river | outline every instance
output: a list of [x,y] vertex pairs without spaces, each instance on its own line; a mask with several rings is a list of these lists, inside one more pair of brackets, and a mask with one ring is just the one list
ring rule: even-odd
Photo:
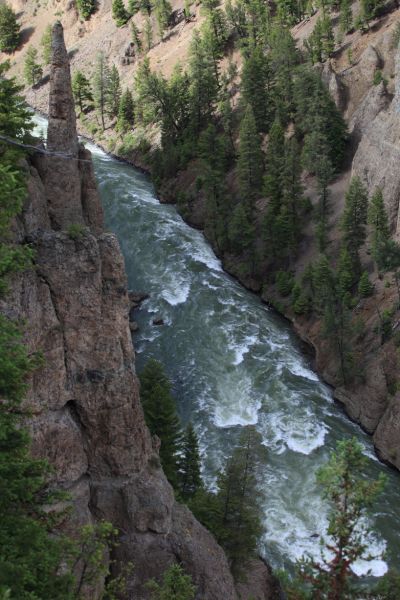
[[[267,456],[260,483],[265,495],[263,506],[265,530],[260,549],[274,567],[289,567],[305,553],[319,556],[319,537],[327,528],[327,507],[315,479],[316,471],[326,460],[338,440],[356,436],[368,457],[367,476],[376,477],[383,471],[388,476],[388,484],[369,520],[373,534],[369,540],[371,553],[386,551],[385,557],[368,562],[359,561],[353,570],[363,575],[369,568],[374,576],[383,575],[389,566],[400,565],[400,479],[397,473],[381,464],[376,458],[370,438],[346,417],[333,400],[331,390],[320,381],[301,352],[298,340],[286,322],[223,271],[221,264],[201,233],[186,225],[173,206],[159,204],[149,178],[130,166],[112,159],[92,144],[87,144],[92,153],[108,229],[117,235],[124,255],[130,289],[151,294],[136,314],[140,329],[134,336],[138,371],[151,356],[163,363],[172,382],[182,423],[192,421],[199,437],[205,480],[211,486],[245,425],[254,424],[261,435]],[[36,116],[37,127],[45,128],[45,120]],[[164,326],[155,326],[153,319],[163,318]]]

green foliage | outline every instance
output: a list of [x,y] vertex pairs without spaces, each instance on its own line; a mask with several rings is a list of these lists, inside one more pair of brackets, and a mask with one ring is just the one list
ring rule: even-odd
[[43,74],[43,70],[41,66],[37,61],[38,52],[36,48],[30,46],[27,51],[24,63],[24,76],[27,84],[33,86],[37,84],[41,78]]
[[310,312],[311,306],[311,301],[310,296],[307,292],[304,286],[299,284],[298,282],[295,282],[292,289],[291,300],[293,310],[296,315],[306,315]]
[[117,27],[121,27],[125,25],[130,18],[129,14],[125,8],[123,0],[112,0],[112,16],[117,26]]
[[140,32],[134,21],[132,19],[131,24],[131,30],[132,40],[137,54],[141,54],[142,50],[142,41],[140,36]]
[[196,587],[192,584],[192,580],[190,576],[186,574],[181,566],[177,564],[172,564],[164,573],[161,585],[154,580],[152,580],[145,585],[151,594],[151,600],[194,600],[196,591]]
[[[294,83],[294,96],[296,113],[295,117],[298,130],[304,137],[303,161],[305,167],[313,173],[321,161],[321,157],[328,158],[334,172],[340,168],[344,160],[347,136],[346,124],[317,72],[305,68],[299,70]],[[321,154],[321,149],[324,149],[322,156]]]
[[134,104],[132,94],[127,88],[122,94],[119,104],[118,113],[117,127],[118,131],[123,132],[133,128],[134,120]]
[[375,588],[372,592],[367,594],[368,600],[397,600],[400,596],[400,575],[397,571],[393,569],[388,571],[384,576],[380,578]]
[[359,255],[359,251],[366,239],[366,230],[368,203],[367,193],[361,181],[358,177],[353,177],[345,196],[345,207],[341,223],[341,227],[343,234],[343,240],[351,259],[354,276],[357,282],[361,272],[361,265]]
[[323,62],[329,58],[333,52],[335,44],[331,19],[328,14],[323,14],[316,22],[313,32],[305,42],[305,46],[309,54],[312,64],[319,62]]
[[74,97],[75,102],[79,107],[81,113],[86,112],[92,105],[93,100],[93,96],[90,83],[89,81],[82,72],[78,70],[74,74],[72,78],[72,89]]
[[67,231],[69,237],[73,240],[77,240],[81,239],[84,235],[86,231],[86,229],[83,225],[76,223],[69,225]]
[[48,25],[45,30],[41,38],[40,44],[42,49],[42,58],[45,65],[49,65],[51,61],[52,51],[52,38],[51,25]]
[[118,115],[121,97],[121,88],[119,75],[118,70],[114,64],[110,71],[108,79],[106,94],[106,106],[110,117],[115,117]]
[[269,56],[265,54],[260,46],[254,46],[245,60],[243,66],[241,76],[241,83],[242,97],[246,104],[252,107],[257,129],[260,133],[268,131],[271,120],[271,108],[270,89],[272,82],[272,76]]
[[244,203],[240,202],[234,208],[229,222],[228,231],[228,235],[231,245],[232,250],[237,254],[241,254],[249,249],[253,243],[255,234],[253,225],[249,216],[248,211]]
[[12,53],[17,49],[20,38],[20,27],[17,21],[16,14],[8,4],[2,3],[0,6],[0,52]]
[[374,85],[378,85],[382,82],[386,83],[387,85],[387,81],[384,77],[381,70],[380,69],[376,69],[374,73],[373,82]]
[[182,446],[182,433],[179,419],[176,410],[175,401],[171,392],[171,385],[165,373],[162,364],[155,360],[149,360],[139,375],[141,387],[141,399],[147,425],[151,433],[156,435],[161,439],[160,457],[164,472],[166,476],[175,489],[179,489],[178,473],[179,463],[179,456]]
[[98,52],[96,59],[95,70],[92,82],[93,94],[95,106],[100,116],[103,131],[105,128],[105,114],[107,103],[107,98],[109,86],[109,81],[110,73],[105,56],[103,52]]
[[350,0],[341,0],[340,7],[340,16],[339,20],[340,24],[340,30],[343,34],[349,32],[353,25],[352,9]]
[[163,38],[165,30],[168,26],[169,19],[172,12],[172,6],[168,0],[153,0],[153,5],[158,27],[160,37]]
[[327,598],[331,600],[341,600],[354,597],[356,578],[350,567],[359,559],[372,560],[366,538],[368,531],[365,518],[368,509],[373,505],[385,485],[385,478],[382,474],[378,480],[367,479],[363,474],[367,460],[363,453],[363,447],[354,439],[338,442],[336,450],[331,454],[329,462],[318,471],[317,479],[324,489],[324,495],[331,507],[327,534],[330,538],[324,543],[329,555],[323,555],[320,562],[306,558],[300,562],[300,577],[311,587],[312,597]]
[[276,283],[278,291],[282,296],[288,296],[292,291],[294,285],[294,281],[293,277],[291,273],[287,271],[278,271],[276,274]]
[[92,14],[96,11],[96,0],[76,0],[78,10],[80,15],[84,20],[88,20]]
[[250,103],[246,108],[243,118],[240,125],[239,142],[239,153],[237,165],[237,169],[241,196],[251,206],[253,202],[260,194],[262,186],[263,164],[263,156],[261,148],[260,139],[257,129],[254,114]]
[[199,452],[197,436],[191,423],[187,427],[183,437],[182,446],[182,454],[179,461],[179,487],[182,498],[186,501],[191,498],[202,488],[203,484],[201,476],[201,461]]
[[217,511],[213,518],[212,531],[226,552],[231,564],[231,569],[235,575],[239,576],[244,573],[248,562],[255,554],[259,537],[262,533],[261,514],[261,494],[257,485],[257,467],[260,450],[260,440],[259,435],[253,427],[246,427],[241,436],[238,444],[218,479],[217,504]]
[[358,288],[358,292],[360,296],[365,298],[366,297],[371,296],[374,290],[374,285],[370,282],[367,271],[364,271],[361,276],[359,282]]

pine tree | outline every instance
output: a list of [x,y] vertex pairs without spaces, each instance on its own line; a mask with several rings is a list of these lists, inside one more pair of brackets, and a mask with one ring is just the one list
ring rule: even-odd
[[285,142],[285,156],[282,181],[283,187],[283,204],[285,211],[287,224],[286,245],[291,255],[293,255],[300,237],[300,225],[299,206],[302,198],[303,190],[301,182],[301,172],[300,149],[295,136]]
[[41,78],[43,74],[43,70],[41,66],[37,61],[38,52],[36,48],[30,46],[27,51],[24,63],[24,74],[26,82],[30,85],[34,86],[38,83]]
[[118,70],[114,64],[111,69],[109,74],[107,91],[106,104],[107,109],[110,117],[116,117],[118,114],[121,96],[121,90],[120,79],[119,75]]
[[86,111],[85,110],[89,107],[93,101],[93,97],[89,80],[85,76],[81,71],[76,71],[73,76],[72,81],[72,89],[74,97],[75,102],[79,107],[81,113]]
[[162,40],[165,31],[168,26],[169,19],[172,12],[172,6],[168,0],[154,0],[154,10],[158,26],[159,34]]
[[117,26],[117,27],[121,27],[125,25],[129,19],[129,15],[124,5],[123,0],[112,0],[112,16]]
[[138,0],[139,2],[140,10],[144,16],[149,17],[151,13],[152,9],[152,5],[151,0]]
[[181,566],[177,564],[173,564],[164,572],[162,583],[160,584],[153,579],[145,585],[151,594],[150,599],[153,600],[194,600],[196,591],[196,587],[192,584],[192,580],[190,576],[186,574]]
[[120,100],[118,112],[117,129],[122,132],[126,131],[133,128],[134,120],[134,104],[132,94],[127,88],[122,95]]
[[233,210],[229,224],[228,234],[232,250],[237,254],[241,254],[250,249],[254,241],[255,231],[248,214],[248,209],[243,202],[239,202]]
[[134,16],[140,9],[140,4],[139,0],[128,0],[128,11],[130,15]]
[[358,290],[359,295],[364,298],[372,295],[374,288],[373,284],[370,282],[367,271],[363,271],[359,281]]
[[345,196],[345,207],[342,219],[341,226],[343,233],[343,241],[346,246],[352,262],[352,266],[355,277],[357,281],[361,272],[361,267],[359,255],[359,251],[366,238],[366,229],[368,201],[367,192],[358,177],[353,177]]
[[40,44],[42,48],[42,55],[43,61],[45,65],[49,65],[51,61],[52,51],[52,38],[51,27],[52,26],[48,25],[45,30],[43,34],[41,39]]
[[218,484],[217,500],[219,509],[213,531],[217,538],[218,542],[222,545],[230,560],[231,568],[235,575],[240,575],[245,572],[247,563],[252,557],[256,550],[258,539],[262,531],[260,502],[261,496],[257,484],[257,466],[259,458],[260,439],[258,434],[253,427],[246,427],[240,438],[239,443],[218,479]]
[[162,364],[155,360],[150,360],[139,375],[141,387],[141,400],[147,425],[153,435],[157,435],[161,439],[160,457],[164,472],[166,476],[175,489],[179,489],[178,478],[178,464],[182,441],[182,435],[180,423],[176,410],[175,402],[171,392],[171,385],[165,373]]
[[186,500],[193,497],[199,490],[203,484],[201,476],[201,462],[198,445],[198,439],[192,424],[189,424],[186,429],[183,439],[182,448],[182,455],[179,461],[179,488],[183,499]]
[[385,251],[387,247],[387,243],[390,237],[389,225],[382,192],[381,188],[377,188],[372,197],[368,209],[368,223],[372,228],[372,255],[379,268],[382,268],[385,261]]
[[353,266],[351,258],[349,253],[346,247],[343,247],[340,254],[338,266],[338,284],[340,292],[343,296],[351,292],[355,282],[355,277],[353,271]]
[[340,600],[364,594],[362,590],[356,588],[358,581],[351,568],[358,559],[370,560],[374,558],[369,551],[367,510],[372,506],[384,487],[386,477],[382,476],[376,480],[368,479],[363,475],[367,460],[364,455],[362,446],[354,438],[338,442],[336,449],[331,455],[329,462],[318,471],[317,480],[324,489],[324,495],[331,505],[328,529],[329,540],[325,544],[327,552],[320,562],[310,558],[303,558],[299,565],[301,578],[311,589],[312,597],[327,598],[331,600]]
[[191,114],[191,119],[194,136],[198,136],[201,130],[211,119],[217,99],[218,91],[218,85],[215,74],[213,59],[205,47],[199,32],[195,29],[190,47],[189,60],[190,94]]
[[96,11],[96,0],[76,0],[78,10],[80,15],[84,20],[88,20],[92,14]]
[[352,27],[353,22],[352,9],[350,0],[341,0],[340,9],[340,31],[343,33],[347,33]]
[[12,53],[17,49],[20,39],[20,27],[17,21],[16,14],[9,5],[3,2],[0,6],[0,52]]
[[99,113],[103,130],[105,129],[105,115],[107,100],[107,95],[109,84],[109,70],[104,53],[100,52],[97,56],[92,85],[95,105]]
[[149,51],[152,47],[153,34],[151,21],[149,17],[145,20],[144,37],[145,35],[146,47],[147,51]]
[[142,48],[142,41],[140,37],[140,32],[134,21],[132,19],[131,24],[131,29],[132,39],[135,49],[135,50],[138,55],[141,54]]
[[263,156],[261,148],[260,137],[257,131],[256,123],[251,105],[249,104],[246,109],[240,125],[239,142],[239,154],[237,164],[237,170],[241,197],[252,206],[253,201],[260,195],[262,187],[263,165]]
[[258,132],[267,132],[271,121],[271,109],[270,88],[272,85],[272,76],[269,58],[260,46],[254,46],[251,50],[249,55],[244,62],[241,77],[241,87],[243,100],[252,107]]

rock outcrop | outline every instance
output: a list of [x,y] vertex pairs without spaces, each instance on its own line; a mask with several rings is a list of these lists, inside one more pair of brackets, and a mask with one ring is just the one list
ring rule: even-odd
[[389,106],[386,109],[388,103],[385,99],[385,91],[383,82],[376,90],[371,89],[358,111],[359,115],[364,113],[363,126],[359,128],[358,136],[361,140],[354,158],[352,168],[353,174],[361,177],[368,189],[372,191],[377,187],[382,188],[392,230],[398,234],[400,230],[399,202],[400,198],[400,171],[398,167],[400,156],[400,50],[397,50],[395,76],[395,94]]
[[[26,401],[32,416],[28,422],[32,435],[32,453],[47,459],[54,468],[53,485],[69,492],[72,511],[63,526],[68,530],[104,519],[113,523],[121,534],[115,558],[135,565],[129,580],[129,598],[137,600],[148,597],[143,584],[150,576],[158,577],[171,562],[179,561],[192,576],[201,600],[235,600],[237,596],[225,555],[209,532],[200,525],[186,508],[176,503],[173,492],[160,467],[157,444],[153,442],[145,425],[140,402],[128,316],[130,306],[123,260],[116,237],[102,230],[102,213],[89,153],[78,144],[70,84],[69,66],[61,25],[57,23],[53,29],[53,55],[47,148],[53,155],[36,154],[29,165],[29,195],[22,215],[15,227],[17,241],[29,241],[36,250],[35,268],[14,280],[6,305],[1,308],[10,315],[27,321],[26,341],[32,351],[41,351],[44,357],[44,366],[32,376]],[[94,599],[97,594],[92,591],[89,598]]]

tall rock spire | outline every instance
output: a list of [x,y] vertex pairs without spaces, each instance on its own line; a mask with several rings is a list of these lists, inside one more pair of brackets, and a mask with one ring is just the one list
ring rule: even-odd
[[76,118],[73,95],[72,93],[69,61],[64,39],[62,25],[58,20],[52,28],[52,56],[50,78],[49,115],[47,144],[49,149],[55,151],[68,153],[77,156],[78,152],[78,140],[76,126]]
[[52,29],[52,55],[50,79],[49,113],[47,143],[47,149],[55,154],[47,159],[44,179],[51,223],[54,229],[67,229],[72,224],[85,225],[85,220],[83,215],[82,198],[82,186],[80,164],[78,159],[80,152],[76,126],[76,118],[72,91],[69,61],[63,34],[63,28],[60,22],[56,22]]

